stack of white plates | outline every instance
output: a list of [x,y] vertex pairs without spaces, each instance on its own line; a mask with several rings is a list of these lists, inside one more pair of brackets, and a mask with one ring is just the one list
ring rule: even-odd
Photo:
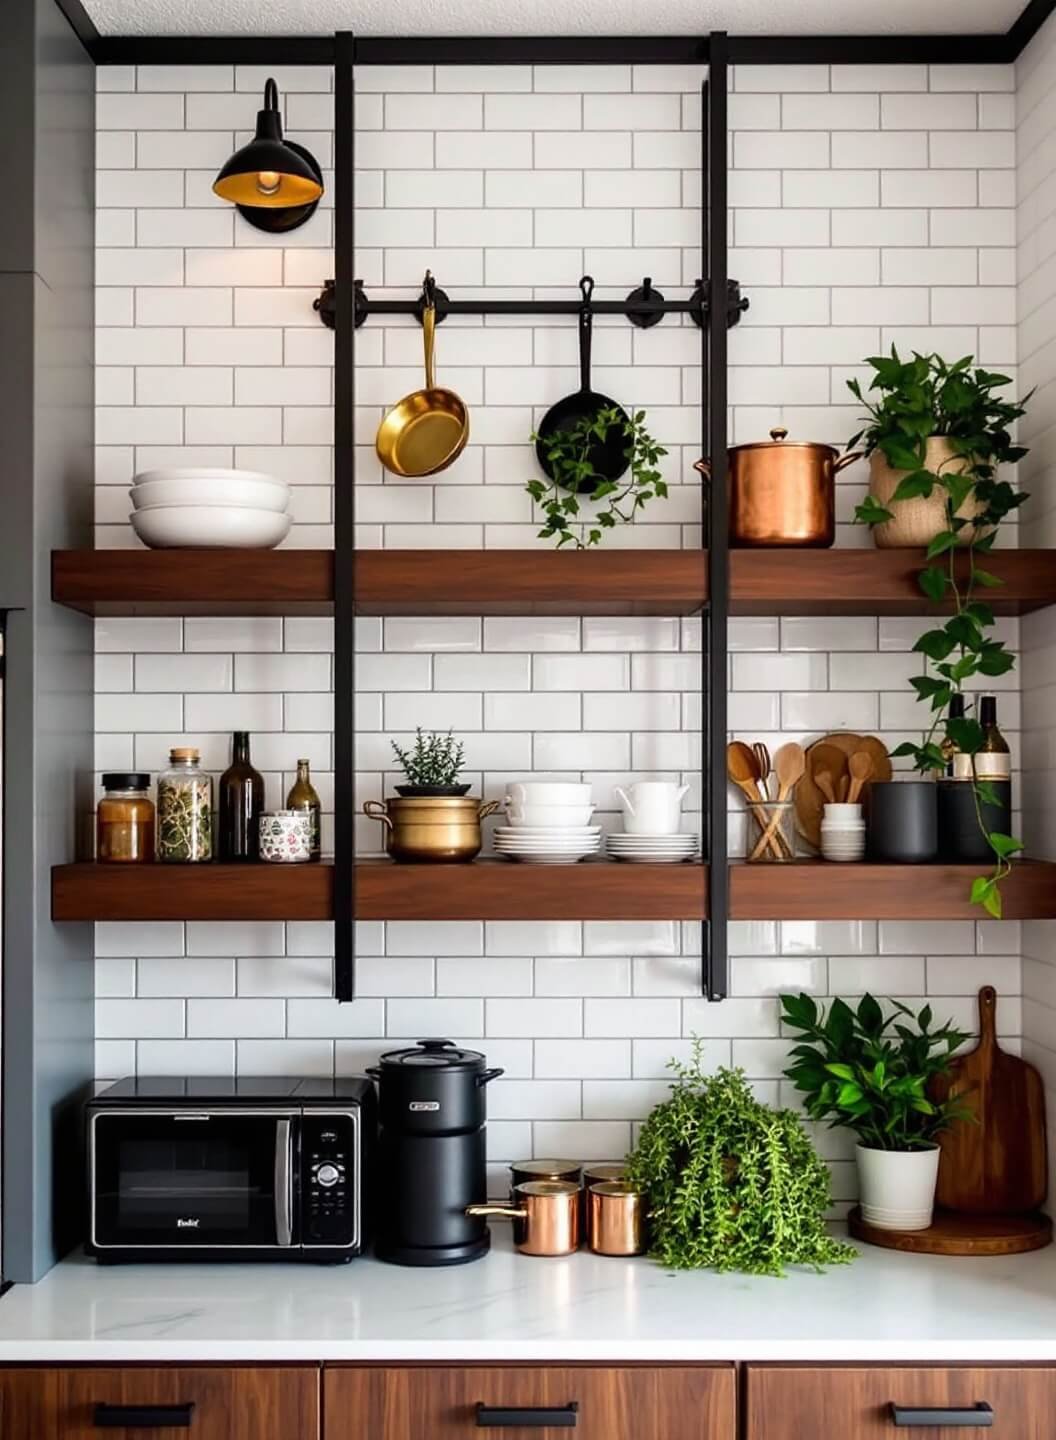
[[532,827],[522,826],[499,826],[493,835],[496,852],[511,859],[543,864],[571,864],[597,853],[600,847],[601,826],[555,827]]
[[129,494],[135,508],[129,518],[136,534],[149,548],[272,548],[284,540],[292,523],[288,511],[289,485],[276,477],[257,472],[209,467],[186,467],[150,471],[137,474]]
[[697,836],[690,834],[647,835],[643,834],[615,833],[608,837],[607,846],[610,857],[617,860],[639,863],[674,863],[695,858],[698,848]]

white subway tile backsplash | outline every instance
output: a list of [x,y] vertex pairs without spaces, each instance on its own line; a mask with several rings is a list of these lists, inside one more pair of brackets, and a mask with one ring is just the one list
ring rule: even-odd
[[[495,1089],[489,1145],[493,1161],[547,1151],[617,1159],[649,1106],[665,1094],[670,1057],[688,1058],[692,1032],[705,1033],[705,1065],[738,1062],[775,1098],[785,1042],[777,1031],[777,990],[937,996],[968,1014],[975,984],[996,978],[1018,1033],[1018,927],[737,923],[730,928],[732,999],[717,1007],[700,1000],[700,925],[596,922],[393,922],[357,926],[360,998],[353,1007],[332,1001],[333,926],[327,923],[97,926],[98,1072],[357,1073],[385,1049],[432,1030],[480,1047],[508,1073]],[[731,433],[758,440],[780,418],[795,435],[841,442],[855,426],[843,379],[890,342],[1014,364],[1011,67],[737,67],[730,99],[733,272],[753,303],[731,342]],[[135,470],[174,464],[235,465],[283,476],[294,487],[292,544],[331,544],[333,339],[310,309],[333,263],[330,205],[298,234],[272,244],[213,199],[208,186],[244,123],[242,98],[267,78],[259,67],[104,67],[106,128],[99,141],[98,521],[102,543],[126,543],[124,491]],[[416,293],[427,265],[450,287],[537,285],[573,298],[577,276],[589,268],[603,294],[623,295],[646,272],[676,295],[699,274],[700,67],[362,67],[357,77],[358,270],[370,287]],[[391,736],[406,744],[418,724],[460,731],[474,793],[500,798],[510,777],[591,778],[604,824],[617,824],[614,790],[648,774],[689,781],[686,828],[699,823],[699,719],[699,623],[664,617],[431,617],[363,618],[357,625],[358,799],[392,791]],[[162,767],[170,743],[199,743],[210,770],[227,765],[230,729],[249,727],[270,800],[285,793],[299,754],[309,756],[326,809],[332,805],[332,621],[323,617],[97,620],[100,765]],[[527,494],[524,441],[550,401],[579,382],[573,326],[451,317],[438,335],[439,372],[473,407],[473,438],[461,462],[433,483],[389,484],[372,454],[380,408],[420,382],[421,330],[397,317],[357,332],[357,504],[363,544],[453,548],[539,544]],[[920,622],[837,616],[731,619],[729,725],[772,746],[842,726],[899,740],[919,720],[906,684]],[[673,321],[645,332],[605,319],[595,327],[595,383],[648,413],[670,453],[663,468],[673,496],[605,544],[698,545],[701,490],[685,480],[699,441],[699,333]],[[325,67],[279,67],[288,125],[330,164],[333,76]],[[839,487],[840,545],[865,541],[846,522],[865,478],[858,466]],[[1004,693],[1002,719],[1019,726],[1016,689]]]

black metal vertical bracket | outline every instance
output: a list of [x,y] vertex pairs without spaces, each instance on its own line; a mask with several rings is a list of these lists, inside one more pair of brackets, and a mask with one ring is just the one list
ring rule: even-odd
[[[702,935],[702,990],[708,1001],[721,1001],[728,993],[728,939],[729,889],[726,788],[724,783],[727,724],[727,622],[729,603],[729,576],[727,490],[727,368],[728,334],[726,306],[712,303],[703,335],[702,418],[703,453],[711,459],[710,477],[704,482],[705,536],[709,566],[708,604],[702,618],[704,809],[705,852],[708,865],[708,912]],[[709,71],[702,92],[703,268],[712,298],[728,294],[727,141],[728,50],[726,32],[711,32],[709,47]]]
[[340,1002],[355,999],[355,609],[354,580],[355,542],[355,276],[355,145],[354,90],[355,37],[348,31],[336,35],[335,90],[335,223],[334,504],[334,879],[333,883],[335,928],[334,992]]

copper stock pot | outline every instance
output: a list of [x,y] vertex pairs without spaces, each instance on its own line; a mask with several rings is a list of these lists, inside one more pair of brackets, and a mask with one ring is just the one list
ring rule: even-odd
[[[832,445],[802,441],[787,441],[787,430],[777,426],[770,431],[771,440],[737,445],[728,450],[729,542],[732,547],[783,547],[828,548],[835,539],[835,475],[860,455],[857,451],[841,455]],[[710,481],[711,461],[703,458],[694,466]]]

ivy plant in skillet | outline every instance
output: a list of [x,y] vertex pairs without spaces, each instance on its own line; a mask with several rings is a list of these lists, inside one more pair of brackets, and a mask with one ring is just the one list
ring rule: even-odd
[[[551,477],[530,479],[524,486],[546,516],[537,538],[556,541],[557,548],[586,549],[600,544],[604,533],[632,520],[651,499],[667,497],[668,490],[657,464],[668,453],[647,431],[645,410],[628,414],[615,405],[583,417],[568,428],[530,435],[533,444],[545,446],[545,456]],[[613,444],[622,445],[629,471],[618,479],[608,478],[597,465],[597,455]]]
[[692,1062],[668,1064],[675,1076],[670,1099],[658,1105],[647,1118],[627,1165],[627,1180],[646,1195],[653,1259],[673,1268],[713,1267],[718,1270],[782,1276],[787,1265],[823,1266],[851,1261],[856,1252],[827,1233],[824,1216],[831,1202],[830,1172],[813,1147],[797,1114],[789,1110],[775,1110],[754,1098],[741,1070],[719,1069],[713,1076],[704,1073],[702,1041],[694,1040]]
[[[979,562],[993,549],[1000,525],[1028,496],[998,477],[998,466],[1017,462],[1029,452],[1013,442],[1012,430],[1031,395],[1018,402],[1003,398],[1001,391],[1012,382],[1007,376],[975,366],[970,355],[950,364],[934,353],[903,360],[893,345],[890,354],[866,359],[874,374],[865,394],[858,379],[848,380],[848,388],[867,410],[865,427],[848,441],[848,450],[862,441],[871,461],[870,493],[856,509],[857,520],[873,527],[877,545],[924,544],[925,560],[917,579],[922,593],[933,604],[953,607],[952,617],[921,635],[913,649],[924,658],[924,672],[910,682],[930,715],[920,743],[903,743],[892,754],[911,757],[921,775],[943,771],[951,747],[974,758],[983,747],[984,734],[967,695],[962,716],[949,716],[950,702],[973,677],[997,677],[1014,669],[1014,655],[993,635],[994,611],[979,595],[1003,583]],[[992,873],[974,879],[970,898],[998,919],[1002,913],[1000,886],[1022,844],[1010,835],[988,829],[982,806],[1000,807],[1000,799],[987,781],[972,779],[977,821],[993,855]]]

